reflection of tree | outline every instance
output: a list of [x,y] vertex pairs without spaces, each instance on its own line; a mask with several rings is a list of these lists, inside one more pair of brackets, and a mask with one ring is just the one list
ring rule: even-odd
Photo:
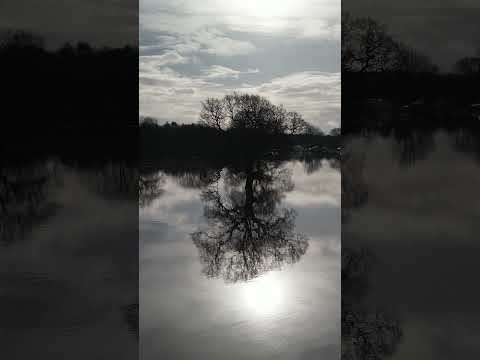
[[[380,360],[394,353],[402,334],[399,323],[388,314],[374,306],[371,302],[366,300],[370,287],[369,276],[374,267],[374,257],[371,251],[365,248],[357,249],[348,244],[348,240],[343,242],[341,278],[342,286],[342,360],[365,359]],[[351,148],[342,155],[342,224],[347,224],[351,219],[352,210],[364,205],[368,199],[368,192],[367,185],[362,175],[363,171],[363,158],[358,156],[358,152]]]
[[87,171],[85,175],[89,184],[93,189],[96,192],[106,197],[111,197],[116,199],[123,198],[128,198],[130,199],[136,197],[138,176],[138,168],[134,165],[121,162],[111,162],[97,166],[87,165],[86,169]]
[[199,170],[195,171],[191,170],[176,174],[176,180],[182,187],[187,188],[203,188],[219,180],[221,174],[219,170],[215,169],[204,169]]
[[342,359],[366,359],[379,360],[394,353],[402,334],[398,321],[392,318],[386,313],[373,308],[371,304],[367,304],[364,299],[369,287],[368,277],[373,265],[373,257],[366,249],[356,250],[349,248],[343,248],[342,253],[342,337]]
[[21,237],[31,230],[36,224],[46,217],[50,215],[52,209],[48,205],[46,194],[50,178],[53,176],[53,169],[46,165],[33,165],[20,168],[10,168],[4,167],[0,168],[0,241],[8,243],[19,237]]
[[346,220],[349,218],[351,210],[362,205],[367,201],[368,191],[363,176],[364,158],[360,154],[349,149],[342,154],[341,166],[342,174],[341,180],[342,202],[342,220]]
[[404,134],[396,134],[396,142],[394,152],[398,159],[400,165],[407,166],[412,166],[418,161],[426,158],[431,153],[435,146],[434,136],[432,132],[408,132]]
[[137,337],[137,341],[139,337],[139,303],[135,303],[122,307],[122,311],[124,320],[127,324],[130,332]]
[[314,173],[321,169],[323,164],[323,158],[313,157],[308,157],[303,159],[303,165],[305,172],[309,175]]
[[156,172],[153,173],[141,174],[139,178],[139,186],[138,190],[139,200],[139,205],[141,208],[146,207],[150,204],[163,193],[162,185],[164,184],[165,180],[163,175]]
[[192,238],[199,251],[204,273],[209,277],[221,277],[228,282],[245,281],[257,277],[263,273],[280,267],[284,263],[292,264],[298,261],[308,248],[308,238],[294,232],[296,214],[293,209],[279,208],[279,204],[285,193],[293,189],[290,172],[271,163],[258,161],[247,165],[245,169],[225,171],[223,178],[223,191],[220,190],[222,183],[220,180],[203,191],[204,213],[208,221],[208,229],[198,231],[192,234]]
[[453,139],[453,145],[456,151],[473,155],[480,163],[480,132],[468,129],[460,129],[462,128],[456,130]]

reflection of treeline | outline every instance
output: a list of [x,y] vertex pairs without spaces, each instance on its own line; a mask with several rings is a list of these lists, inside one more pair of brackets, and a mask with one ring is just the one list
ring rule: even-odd
[[118,145],[128,140],[137,140],[136,134],[138,110],[138,103],[132,100],[138,98],[138,50],[131,47],[96,49],[85,43],[67,44],[54,51],[44,48],[42,39],[24,32],[9,32],[0,38],[0,75],[2,79],[2,106],[1,141],[4,151],[26,152],[57,152],[61,149],[73,155],[83,154],[100,149],[110,151],[116,151],[126,148]]
[[297,135],[281,134],[268,134],[251,130],[230,130],[224,131],[198,124],[179,125],[175,123],[168,123],[160,126],[151,121],[143,121],[140,126],[140,154],[142,160],[165,158],[172,156],[186,158],[199,157],[203,158],[226,159],[241,157],[255,156],[268,153],[276,157],[290,157],[294,154],[301,155],[315,154],[325,156],[335,156],[337,147],[340,143],[340,135],[308,134]]
[[392,36],[384,25],[370,18],[356,18],[347,13],[342,18],[342,125],[344,133],[353,133],[369,129],[381,130],[394,127],[421,128],[431,129],[441,127],[473,126],[479,119],[479,108],[475,106],[480,100],[478,85],[480,81],[480,57],[459,59],[451,73],[439,73],[438,68],[429,58]]

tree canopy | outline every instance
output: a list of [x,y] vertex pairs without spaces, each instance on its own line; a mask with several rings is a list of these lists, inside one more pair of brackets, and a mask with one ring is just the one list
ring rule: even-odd
[[282,105],[278,106],[273,104],[266,98],[255,94],[242,94],[234,92],[221,98],[209,98],[202,102],[202,108],[200,114],[200,124],[223,131],[231,129],[234,130],[253,130],[269,134],[289,134],[293,135],[304,134],[317,134],[321,132],[312,125],[305,121],[299,113],[294,111],[287,111]]

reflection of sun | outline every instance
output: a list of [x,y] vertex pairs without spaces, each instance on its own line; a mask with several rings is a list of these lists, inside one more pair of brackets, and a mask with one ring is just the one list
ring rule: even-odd
[[243,285],[241,300],[243,304],[247,306],[247,310],[253,314],[264,316],[274,316],[281,311],[285,301],[285,290],[282,282],[272,274],[268,274],[248,282]]

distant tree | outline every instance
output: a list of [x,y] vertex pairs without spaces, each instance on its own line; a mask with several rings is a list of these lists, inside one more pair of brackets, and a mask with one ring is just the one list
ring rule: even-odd
[[73,45],[69,43],[65,43],[64,45],[59,48],[58,53],[59,55],[64,56],[74,56],[76,51]]
[[405,45],[398,45],[398,70],[407,72],[422,73],[438,73],[438,67],[432,63],[430,59],[426,56],[421,54],[417,51],[412,48]]
[[342,65],[346,71],[357,71],[361,72],[372,71],[383,71],[389,69],[396,68],[398,46],[387,33],[385,26],[370,18],[353,18],[348,12],[343,16],[342,23]]
[[287,120],[286,118],[287,128],[288,132],[292,135],[296,135],[301,134],[306,132],[309,125],[302,117],[299,113],[295,112],[291,112],[287,113]]
[[459,60],[455,65],[455,70],[460,73],[466,75],[471,75],[480,74],[480,57],[467,57]]
[[369,17],[365,18],[354,18],[349,13],[345,13],[342,17],[342,64],[344,71],[367,72],[401,71],[414,72],[435,72],[439,69],[425,56],[420,54],[411,48],[395,40],[387,31],[386,26]]
[[223,100],[214,98],[207,98],[202,104],[202,109],[200,113],[200,123],[206,126],[212,127],[221,130],[225,130],[227,123],[226,102],[225,97]]
[[13,49],[11,48],[24,49],[29,48],[44,49],[44,40],[40,37],[24,31],[6,31],[0,38],[0,49]]
[[156,126],[158,125],[157,120],[151,117],[146,117],[140,120],[140,124],[143,126]]
[[335,128],[331,130],[330,131],[329,135],[332,136],[341,136],[341,128]]
[[93,48],[87,43],[83,42],[79,42],[76,47],[76,51],[78,55],[86,55],[84,56],[90,55],[94,52]]

